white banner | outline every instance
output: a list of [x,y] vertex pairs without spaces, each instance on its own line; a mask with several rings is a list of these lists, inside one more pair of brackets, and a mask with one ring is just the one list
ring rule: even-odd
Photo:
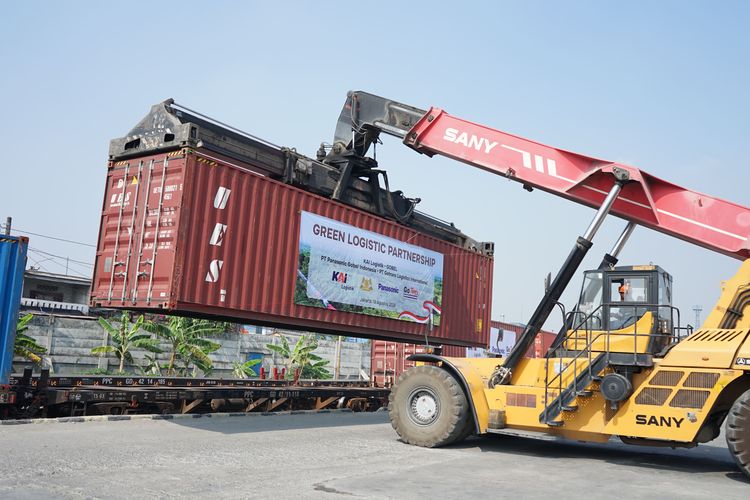
[[512,331],[500,329],[491,326],[490,333],[490,342],[489,349],[491,353],[500,355],[506,357],[512,350],[516,343],[516,333]]
[[443,284],[443,254],[412,245],[308,212],[301,212],[300,249],[294,302],[298,304],[426,323],[432,318],[434,324],[439,324]]

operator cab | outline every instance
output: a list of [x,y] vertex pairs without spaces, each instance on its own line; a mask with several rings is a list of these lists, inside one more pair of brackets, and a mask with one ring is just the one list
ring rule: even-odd
[[[672,276],[657,265],[620,266],[619,267],[586,271],[578,304],[574,310],[569,325],[572,330],[595,332],[609,332],[610,336],[608,343],[614,351],[617,338],[611,332],[634,332],[629,335],[643,336],[642,343],[648,353],[655,354],[665,347],[671,340],[673,330],[675,310],[672,306]],[[623,337],[624,333],[614,334]]]

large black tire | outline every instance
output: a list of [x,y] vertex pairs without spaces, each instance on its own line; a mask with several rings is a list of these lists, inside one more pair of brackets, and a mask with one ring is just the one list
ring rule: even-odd
[[726,426],[725,430],[728,447],[735,461],[740,469],[750,478],[750,389],[741,395],[735,402],[730,410],[726,420]]
[[473,417],[470,411],[465,421],[465,424],[463,429],[457,438],[456,442],[462,441],[475,433],[476,429]]
[[446,371],[435,366],[427,365],[414,367],[401,375],[392,389],[389,398],[389,413],[392,426],[403,441],[410,444],[426,447],[435,447],[444,446],[458,441],[466,437],[474,427],[467,428],[467,421],[471,418],[466,397],[461,387],[452,375]]

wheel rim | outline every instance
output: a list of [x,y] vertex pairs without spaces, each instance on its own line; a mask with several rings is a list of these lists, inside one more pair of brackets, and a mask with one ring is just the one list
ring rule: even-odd
[[440,405],[439,400],[435,392],[430,389],[425,387],[414,389],[408,399],[408,412],[411,419],[415,424],[424,426],[432,424],[438,417],[440,413]]

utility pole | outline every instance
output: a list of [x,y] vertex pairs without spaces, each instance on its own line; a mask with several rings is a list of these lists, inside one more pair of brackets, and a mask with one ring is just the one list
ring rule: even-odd
[[12,217],[8,217],[6,218],[5,231],[5,235],[10,235],[11,231],[12,221]]
[[342,340],[342,336],[338,336],[337,342],[335,348],[335,353],[334,376],[334,380],[338,380],[340,378],[341,358]]
[[700,325],[700,314],[702,310],[702,306],[700,305],[694,305],[692,309],[695,313],[695,328],[698,329]]

